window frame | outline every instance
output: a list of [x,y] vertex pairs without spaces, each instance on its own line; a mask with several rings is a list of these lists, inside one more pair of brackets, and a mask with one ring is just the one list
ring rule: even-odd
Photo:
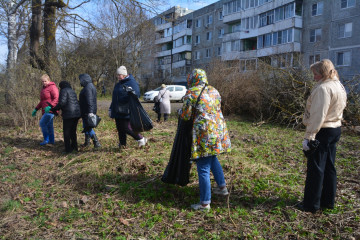
[[[340,39],[344,38],[348,38],[352,37],[353,29],[353,22],[349,22],[347,23],[339,24],[339,37]],[[346,36],[346,26],[347,24],[351,24],[351,31],[349,36]],[[342,25],[344,29],[343,28],[343,32],[342,34],[341,29]]]
[[[344,51],[340,51],[336,52],[336,66],[347,67],[347,66],[351,66],[351,60],[352,54],[350,50],[346,50]],[[346,64],[344,60],[347,58],[345,58],[345,54],[349,54],[349,62],[347,63]],[[339,64],[339,54],[342,54],[342,64]]]
[[[310,39],[309,38],[310,43],[314,43],[318,42],[322,40],[322,28],[318,28],[314,29],[310,29],[309,35]],[[320,39],[319,40],[317,36],[318,36],[320,35]],[[312,31],[314,31],[314,35],[312,35]],[[316,34],[318,33],[316,32],[320,31],[320,34]],[[314,41],[312,41],[312,37],[314,37]]]
[[[356,6],[356,0],[340,0],[340,9],[344,9],[351,8]],[[342,7],[344,1],[346,1],[346,7]],[[353,3],[353,5],[349,6],[349,2],[352,1]]]
[[[323,1],[319,1],[319,2],[312,4],[311,13],[311,15],[312,17],[317,16],[321,16],[323,13],[324,3]],[[314,6],[316,6],[316,8],[314,11]],[[319,5],[322,5],[320,9],[319,6]],[[321,9],[321,11],[318,10]],[[315,10],[315,14],[314,12]]]

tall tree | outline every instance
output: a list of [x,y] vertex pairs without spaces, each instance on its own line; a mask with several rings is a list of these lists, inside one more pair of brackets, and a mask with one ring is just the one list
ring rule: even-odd
[[9,105],[11,102],[11,90],[13,86],[15,79],[14,72],[17,60],[17,41],[18,41],[16,32],[17,26],[16,15],[18,8],[27,0],[14,1],[16,0],[12,0],[8,1],[2,1],[0,2],[4,10],[7,17],[8,31],[7,35],[8,43],[8,55],[7,59],[6,78],[5,100]]

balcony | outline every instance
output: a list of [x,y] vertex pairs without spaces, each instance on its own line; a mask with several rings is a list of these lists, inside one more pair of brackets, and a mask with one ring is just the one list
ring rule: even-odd
[[167,36],[169,37],[166,37],[158,39],[155,40],[155,44],[161,44],[169,42],[172,42],[172,36]]
[[171,69],[171,64],[162,64],[164,65],[159,64],[157,65],[155,65],[155,69],[158,70],[167,70]]
[[191,36],[192,34],[192,29],[187,28],[173,35],[175,37],[172,39],[177,39],[183,36],[187,36],[185,35]]
[[174,48],[172,53],[174,54],[182,52],[190,52],[192,51],[192,47],[191,44],[186,44],[184,45],[183,45],[179,47]]
[[234,51],[230,52],[222,53],[221,58],[222,62],[223,61],[238,60],[240,57],[240,52],[236,51]]
[[166,23],[160,25],[156,25],[155,27],[155,31],[157,32],[162,31],[168,28],[171,28],[172,27],[172,23],[170,22]]
[[164,50],[166,51],[161,51],[156,53],[155,56],[156,57],[162,57],[171,55],[171,50]]
[[287,19],[262,27],[258,29],[258,35],[261,35],[266,34],[271,32],[275,32],[291,28],[302,28],[302,17],[296,16],[295,17]]
[[178,62],[174,62],[172,66],[174,67],[172,68],[178,68],[188,66],[192,65],[191,64],[191,60],[185,60],[187,59],[179,61]]
[[273,46],[257,50],[257,57],[261,57],[279,54],[294,52],[300,52],[301,50],[301,44],[297,42],[293,42],[291,43],[283,44],[275,46]]

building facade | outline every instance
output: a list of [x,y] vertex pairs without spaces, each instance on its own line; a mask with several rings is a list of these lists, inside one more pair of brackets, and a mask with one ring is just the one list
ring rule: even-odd
[[156,76],[160,82],[186,82],[186,76],[192,68],[205,67],[216,58],[225,61],[237,62],[240,71],[247,71],[257,69],[260,60],[276,67],[308,67],[313,63],[321,59],[328,58],[333,61],[342,78],[349,79],[360,73],[360,0],[221,0],[210,5],[195,11],[175,7],[161,14],[160,20],[154,20],[158,38],[154,41],[159,51],[155,55]]

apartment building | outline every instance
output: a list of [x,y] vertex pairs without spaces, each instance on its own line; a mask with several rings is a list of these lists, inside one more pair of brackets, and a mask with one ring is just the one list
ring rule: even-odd
[[308,0],[304,2],[304,26],[302,30],[302,49],[304,64],[308,66],[316,61],[325,58],[331,59],[335,65],[341,78],[350,79],[355,75],[360,75],[360,0]]
[[[210,5],[195,11],[187,10],[188,14],[179,14],[175,20],[156,25],[156,30],[160,37],[154,41],[160,49],[156,56],[157,71],[160,70],[162,79],[175,82],[184,82],[188,73],[195,67],[206,67],[214,58],[218,58],[222,61],[229,61],[239,64],[239,71],[248,71],[258,68],[259,61],[263,61],[275,67],[308,67],[314,62],[327,57],[333,61],[342,78],[348,79],[360,73],[360,0],[221,0]],[[160,18],[166,20],[171,11],[164,13],[165,18]],[[182,11],[174,8],[173,13]]]

